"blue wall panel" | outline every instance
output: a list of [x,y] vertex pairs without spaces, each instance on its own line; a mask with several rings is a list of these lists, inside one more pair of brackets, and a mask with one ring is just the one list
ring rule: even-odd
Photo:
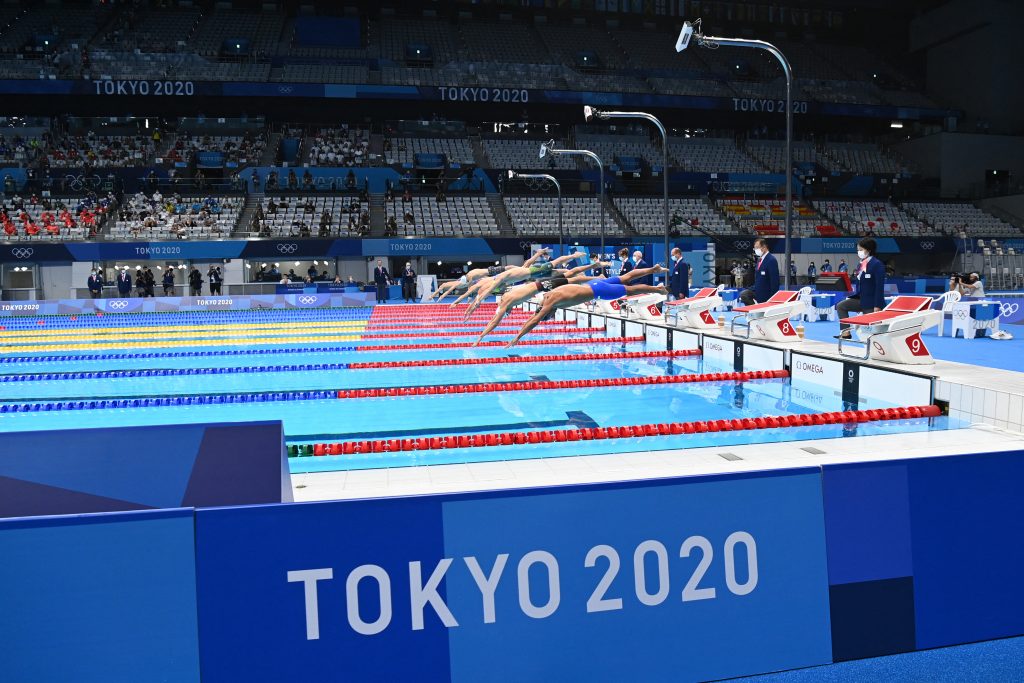
[[[495,493],[197,511],[197,567],[203,681],[356,680],[620,680],[634,675],[646,680],[699,680],[826,663],[831,659],[820,474],[815,470],[791,470],[777,473]],[[378,634],[358,634],[352,623],[376,621],[382,614],[377,579],[363,579],[347,589],[354,569],[369,566],[387,579],[391,613]],[[603,597],[622,606],[599,611],[591,598],[609,563],[607,556],[586,568],[586,556],[602,545],[622,562]],[[410,602],[414,585],[426,584],[437,570],[437,591],[421,611]],[[681,546],[688,538],[705,539],[711,552],[705,569],[703,545],[681,557]],[[637,588],[636,548],[646,541],[652,550],[640,554],[645,578]],[[494,577],[493,619],[480,583]],[[753,538],[753,556],[738,542],[726,556],[727,538]],[[558,578],[541,563],[532,556],[557,565]],[[658,550],[664,553],[664,578],[659,567]]]
[[73,517],[0,520],[0,679],[7,681],[64,681],[108,683],[119,681],[171,681],[186,683],[199,680],[193,533],[194,523],[191,509]]

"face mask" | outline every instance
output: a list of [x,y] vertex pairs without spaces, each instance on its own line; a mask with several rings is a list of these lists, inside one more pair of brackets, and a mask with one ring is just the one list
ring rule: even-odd
[[858,253],[858,257],[862,260],[868,257],[868,253],[866,251],[862,250],[858,250],[857,255]]
[[755,247],[754,252],[757,257],[761,257],[762,255],[762,250],[758,248],[756,248]]
[[678,254],[673,254],[672,256],[672,260],[675,261],[676,261],[680,260],[681,256]]

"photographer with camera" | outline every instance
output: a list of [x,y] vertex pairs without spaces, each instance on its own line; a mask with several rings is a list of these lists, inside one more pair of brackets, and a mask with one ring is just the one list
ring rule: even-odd
[[984,287],[982,282],[978,273],[970,273],[968,274],[955,274],[951,277],[949,289],[952,291],[959,291],[962,297],[968,297],[981,298],[985,296]]

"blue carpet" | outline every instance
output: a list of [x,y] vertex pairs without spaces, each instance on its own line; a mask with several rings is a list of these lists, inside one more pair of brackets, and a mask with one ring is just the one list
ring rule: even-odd
[[736,679],[748,683],[758,682],[769,683],[890,683],[895,681],[917,683],[984,683],[1024,681],[1024,637],[1013,638],[883,657]]

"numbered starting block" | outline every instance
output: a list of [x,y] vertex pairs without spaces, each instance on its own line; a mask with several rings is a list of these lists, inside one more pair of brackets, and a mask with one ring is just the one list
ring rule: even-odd
[[721,285],[717,288],[704,288],[698,291],[694,296],[664,303],[664,309],[665,323],[673,324],[677,327],[703,329],[719,329],[711,310],[722,305],[721,290],[725,286]]
[[[838,351],[841,355],[862,359],[871,359],[902,364],[933,364],[934,359],[921,338],[922,331],[939,324],[943,312],[929,309],[934,301],[930,296],[898,296],[881,311],[848,318],[844,321],[850,325],[857,339],[839,339]],[[844,345],[862,345],[861,353],[844,352]]]
[[[789,319],[797,316],[804,310],[804,303],[799,300],[800,291],[780,290],[766,302],[748,306],[738,307],[733,310],[738,314],[732,320],[730,331],[735,336],[741,336],[748,339],[755,338],[766,341],[783,342],[795,342],[802,341]],[[742,332],[746,334],[738,334],[737,327]]]
[[666,295],[657,293],[649,293],[625,297],[608,303],[613,304],[618,304],[619,315],[623,317],[638,320],[663,322],[662,312],[658,305],[666,301]]

